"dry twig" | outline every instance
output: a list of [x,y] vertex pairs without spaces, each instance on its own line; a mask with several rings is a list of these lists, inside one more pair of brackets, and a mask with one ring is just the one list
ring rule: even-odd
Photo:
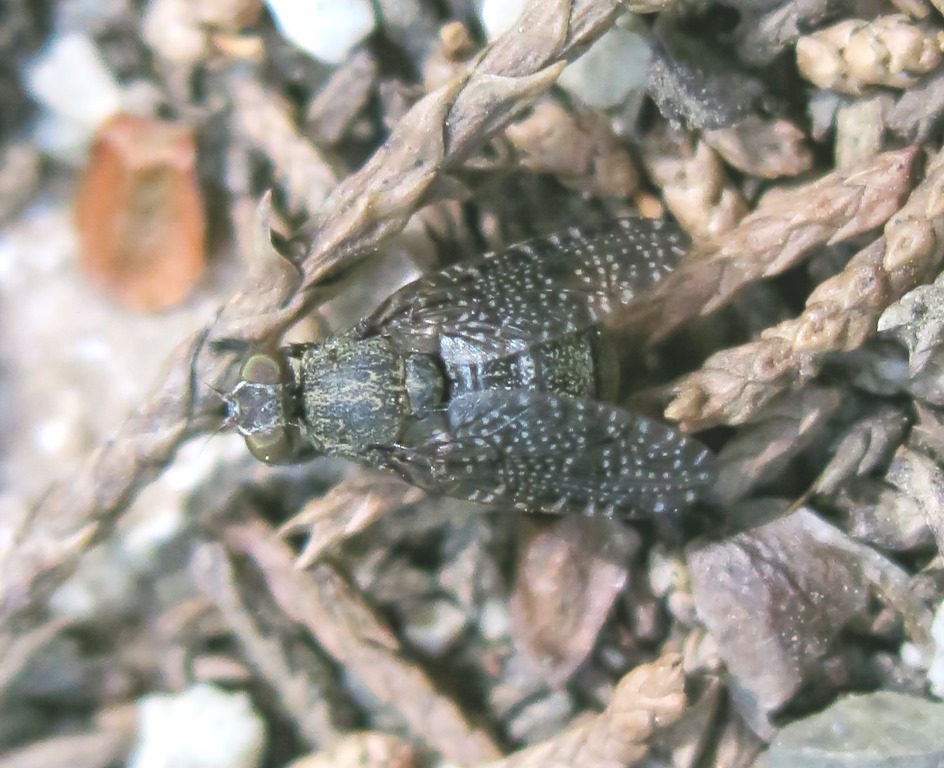
[[310,216],[315,215],[337,181],[336,171],[322,156],[311,142],[300,134],[285,104],[277,97],[267,93],[263,84],[245,74],[232,74],[229,83],[235,125],[253,145],[260,149],[272,165],[275,177],[284,188],[290,207],[294,210]]

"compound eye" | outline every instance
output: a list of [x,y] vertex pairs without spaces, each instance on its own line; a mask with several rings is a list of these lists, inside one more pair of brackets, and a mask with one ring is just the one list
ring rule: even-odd
[[284,373],[282,363],[275,357],[265,353],[255,353],[244,362],[240,370],[240,379],[247,382],[260,384],[279,385],[284,381]]
[[266,431],[250,435],[245,435],[244,439],[248,449],[255,458],[269,464],[291,463],[294,459],[295,453],[289,427],[281,426]]

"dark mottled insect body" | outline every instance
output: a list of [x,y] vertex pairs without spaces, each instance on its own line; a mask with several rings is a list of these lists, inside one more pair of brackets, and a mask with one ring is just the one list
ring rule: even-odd
[[709,451],[671,427],[604,402],[616,394],[618,376],[601,324],[669,272],[687,245],[683,234],[671,223],[632,218],[592,231],[574,228],[431,274],[401,289],[352,330],[319,344],[287,346],[274,355],[256,353],[244,364],[241,379],[228,399],[232,421],[257,457],[274,462],[328,453],[393,470],[416,485],[456,497],[538,511],[629,516],[676,510],[691,503],[714,476]]

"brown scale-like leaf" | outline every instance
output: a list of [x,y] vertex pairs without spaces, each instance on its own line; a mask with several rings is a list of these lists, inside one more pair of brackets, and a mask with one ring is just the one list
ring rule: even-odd
[[899,339],[909,349],[909,372],[914,377],[926,367],[931,358],[941,348],[941,341],[944,336],[944,277],[938,276],[934,283],[920,286],[907,293],[897,302],[889,306],[880,317],[877,327],[879,331],[888,331]]
[[309,755],[293,761],[286,768],[411,768],[415,765],[414,760],[413,749],[396,735],[374,732],[356,732],[348,735],[330,749]]
[[705,131],[703,140],[722,156],[728,164],[749,175],[770,179],[801,174],[812,167],[813,158],[804,133],[795,124],[783,119],[767,119],[756,116],[751,116],[727,128]]
[[921,452],[902,445],[896,454],[889,468],[886,478],[893,486],[897,487],[905,498],[915,500],[936,542],[939,552],[944,552],[944,474],[938,462]]
[[717,153],[703,141],[695,142],[679,131],[663,125],[648,133],[644,138],[642,146],[642,159],[648,173],[660,188],[667,207],[695,242],[716,242],[734,227],[747,212],[747,204],[742,194],[727,174]]
[[884,224],[900,207],[908,192],[917,149],[913,147],[881,154],[867,167],[851,173],[834,172],[814,182],[787,189],[775,188],[761,199],[756,209],[711,247],[693,251],[688,260],[664,281],[638,312],[654,312],[658,338],[664,338],[681,323],[698,315],[707,315],[729,302],[736,292],[748,283],[778,274],[794,266],[815,246],[836,243]]
[[628,577],[631,558],[639,543],[638,536],[617,521],[603,518],[589,519],[568,515],[552,522],[522,520],[519,541],[519,554],[515,585],[511,600],[511,624],[514,635],[530,658],[541,670],[541,676],[554,686],[562,685],[593,649],[599,632]]
[[326,552],[336,549],[343,541],[365,529],[375,521],[397,508],[413,503],[423,497],[423,491],[393,478],[355,470],[353,475],[344,479],[323,496],[307,503],[304,508],[281,526],[278,533],[286,536],[302,532],[306,534],[307,540],[297,562],[298,567],[305,568],[318,560]]
[[628,673],[619,683],[606,710],[602,713],[542,743],[513,754],[504,759],[479,765],[476,768],[623,768],[642,762],[648,752],[651,740],[660,731],[670,726],[684,714],[687,702],[684,690],[684,674],[681,667],[681,658],[675,654],[667,654],[651,663],[640,666]]
[[918,643],[927,643],[930,616],[926,608],[910,593],[908,574],[868,546],[860,545],[807,509],[802,509],[727,539],[691,547],[687,554],[698,615],[719,644],[719,652],[742,694],[735,697],[739,710],[762,737],[771,733],[770,715],[790,700],[805,682],[821,680],[822,660],[846,622],[865,613],[870,590],[875,589],[902,615]]
[[906,416],[899,408],[891,406],[880,406],[852,425],[837,445],[829,462],[822,471],[812,487],[813,492],[825,494],[834,492],[840,484],[852,477],[861,477],[871,472],[880,464],[887,459],[904,437],[908,426]]
[[838,410],[844,398],[838,389],[811,387],[797,393],[791,393],[779,400],[773,402],[758,415],[758,422],[741,431],[724,447],[719,456],[719,479],[715,486],[715,493],[719,501],[726,505],[738,500],[762,483],[779,475],[790,460],[824,434],[829,418]]
[[567,109],[548,98],[540,100],[530,116],[506,128],[506,135],[522,155],[521,163],[533,171],[552,173],[558,176],[563,184],[603,198],[628,199],[638,188],[638,173],[629,154],[613,133],[605,119],[592,112],[579,113]]
[[900,211],[888,220],[882,236],[857,253],[840,273],[822,283],[812,292],[801,315],[762,332],[761,339],[711,356],[700,370],[690,375],[676,386],[676,399],[666,408],[666,414],[694,428],[720,423],[737,424],[751,420],[761,406],[786,388],[817,374],[826,353],[853,351],[875,332],[882,312],[903,294],[936,275],[944,258],[944,157],[940,154],[931,162],[923,182],[916,188]]
[[864,87],[877,85],[904,88],[915,82],[918,76],[934,69],[940,63],[944,37],[941,32],[933,27],[914,22],[899,13],[869,20],[847,19],[826,28],[800,38],[797,42],[797,65],[802,75],[818,86],[853,94],[860,93]]

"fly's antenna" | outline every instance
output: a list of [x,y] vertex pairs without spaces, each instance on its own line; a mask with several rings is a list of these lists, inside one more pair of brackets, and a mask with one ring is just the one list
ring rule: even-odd
[[215,394],[220,401],[226,405],[226,417],[222,419],[220,425],[213,433],[211,437],[216,435],[224,431],[237,427],[237,420],[236,401],[232,393],[221,390],[207,381],[201,380],[202,385],[207,389]]
[[207,434],[200,447],[198,455],[202,456],[205,452],[210,442],[216,437],[237,427],[236,418],[235,400],[231,393],[221,390],[205,380],[201,379],[200,384],[215,395],[226,407],[226,414],[225,418],[221,419],[215,429]]

